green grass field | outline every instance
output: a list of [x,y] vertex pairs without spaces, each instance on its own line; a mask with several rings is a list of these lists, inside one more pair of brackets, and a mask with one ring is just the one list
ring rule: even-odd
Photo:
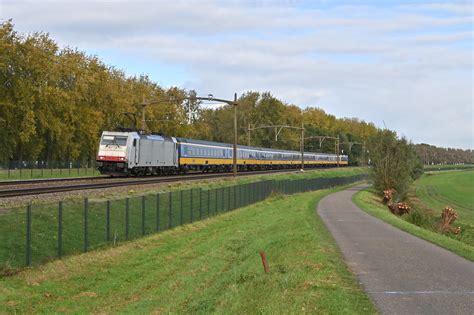
[[449,206],[455,209],[459,216],[458,222],[466,224],[470,224],[474,229],[474,170],[464,171],[453,171],[431,174],[427,174],[421,177],[416,183],[416,195],[425,205],[434,210],[441,211],[445,206]]
[[447,206],[452,207],[458,213],[459,217],[452,225],[461,227],[461,233],[457,235],[449,234],[447,235],[474,247],[474,170],[465,170],[463,171],[448,171],[423,175],[415,184],[409,196],[415,210],[424,215],[432,225],[427,228],[433,228],[437,223],[440,217],[442,209]]
[[[375,314],[375,309],[344,262],[332,238],[315,212],[315,204],[334,189],[289,196],[280,196],[206,220],[190,224],[109,249],[70,257],[33,268],[0,280],[0,313],[55,313],[59,312],[80,313],[166,313],[277,314],[310,313],[343,314]],[[259,254],[259,250],[264,250],[269,260],[270,273],[264,274]]]

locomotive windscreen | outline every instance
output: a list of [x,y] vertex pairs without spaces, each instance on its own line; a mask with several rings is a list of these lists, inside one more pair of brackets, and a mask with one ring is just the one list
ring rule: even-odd
[[103,145],[108,146],[113,145],[122,146],[126,146],[127,142],[127,137],[125,136],[118,136],[108,135],[104,135],[102,139],[100,144]]

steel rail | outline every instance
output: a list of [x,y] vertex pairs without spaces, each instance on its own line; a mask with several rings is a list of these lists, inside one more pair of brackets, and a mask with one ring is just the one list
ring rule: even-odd
[[69,182],[85,180],[98,180],[109,179],[112,177],[108,176],[86,176],[82,177],[76,177],[56,178],[38,179],[16,180],[8,180],[0,181],[0,186],[11,186],[16,185],[35,184],[57,182]]

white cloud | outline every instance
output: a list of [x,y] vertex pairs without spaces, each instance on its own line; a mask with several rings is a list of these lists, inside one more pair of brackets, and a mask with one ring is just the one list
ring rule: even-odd
[[[392,128],[418,142],[426,142],[446,146],[473,147],[473,140],[472,15],[466,3],[452,3],[412,4],[386,7],[350,5],[309,9],[291,5],[299,2],[266,2],[162,1],[144,1],[134,2],[100,1],[75,2],[71,1],[36,2],[32,1],[4,1],[0,6],[0,17],[13,18],[19,30],[29,32],[37,30],[47,31],[61,43],[97,51],[101,49],[115,49],[132,58],[147,57],[160,63],[183,66],[190,71],[191,77],[185,82],[176,82],[177,85],[220,96],[251,90],[269,91],[286,101],[304,106],[319,106],[338,116],[354,116],[371,121],[381,126],[383,120]],[[159,81],[162,74],[151,73],[151,77]]]

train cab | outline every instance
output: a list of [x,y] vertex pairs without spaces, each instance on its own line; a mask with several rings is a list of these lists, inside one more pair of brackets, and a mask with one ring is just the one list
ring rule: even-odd
[[103,131],[101,138],[99,148],[96,160],[96,165],[99,171],[104,174],[121,174],[127,173],[130,151],[131,144],[134,140],[130,132],[119,132]]

